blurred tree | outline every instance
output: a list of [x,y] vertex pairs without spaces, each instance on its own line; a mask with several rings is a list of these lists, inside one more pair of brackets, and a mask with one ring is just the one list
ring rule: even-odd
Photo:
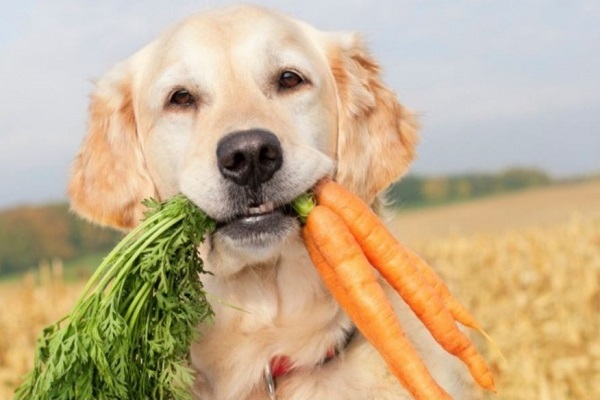
[[472,197],[472,185],[468,178],[458,178],[455,185],[455,197],[459,199],[467,199],[471,197]]
[[549,183],[551,180],[547,174],[540,170],[528,168],[514,168],[503,171],[500,175],[500,180],[501,178],[503,188],[507,190],[515,190],[527,187],[540,185]]
[[120,233],[97,227],[78,218],[69,212],[66,203],[35,207],[28,206],[20,207],[0,213],[0,274],[22,271],[36,266],[41,259],[49,259],[57,257],[67,261],[91,252],[105,251],[111,248],[121,237]]
[[424,180],[421,186],[421,192],[423,195],[426,202],[432,203],[436,203],[444,201],[449,199],[450,191],[450,183],[448,179],[436,177]]
[[543,171],[533,168],[512,168],[495,174],[464,174],[445,177],[428,177],[409,175],[392,186],[388,191],[387,196],[391,204],[397,207],[405,208],[423,206],[468,199],[535,186],[544,185],[552,183],[551,177]]

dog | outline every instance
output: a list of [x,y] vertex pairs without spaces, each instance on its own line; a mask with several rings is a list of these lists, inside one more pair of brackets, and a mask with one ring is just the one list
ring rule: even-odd
[[[309,259],[300,235],[300,224],[289,211],[289,202],[328,175],[375,208],[383,191],[406,172],[415,155],[417,124],[414,113],[400,104],[396,96],[381,80],[378,66],[357,34],[324,32],[296,19],[263,8],[240,6],[194,14],[109,71],[99,82],[91,98],[88,134],[75,161],[68,190],[73,211],[96,223],[127,230],[137,225],[144,211],[141,201],[149,196],[162,200],[181,192],[218,222],[218,227],[198,249],[210,273],[201,277],[215,312],[214,322],[199,327],[200,339],[191,347],[191,361],[196,375],[193,397],[204,400],[243,400],[266,399],[291,400],[395,400],[412,398],[389,371],[379,354],[356,330],[323,285]],[[454,399],[467,399],[469,385],[457,360],[443,352],[398,296],[390,293],[404,328],[433,375]]]

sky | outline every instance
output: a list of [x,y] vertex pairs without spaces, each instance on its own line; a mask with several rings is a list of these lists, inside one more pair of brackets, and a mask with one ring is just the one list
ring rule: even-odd
[[[324,30],[357,31],[363,34],[373,54],[382,66],[386,83],[397,92],[401,102],[418,113],[422,127],[418,156],[412,171],[419,174],[442,175],[472,171],[497,171],[513,166],[539,167],[558,177],[600,172],[600,1],[512,0],[499,1],[435,0],[303,0],[255,1],[251,3],[274,8],[304,20]],[[114,64],[132,54],[174,23],[193,12],[236,3],[231,1],[148,0],[144,1],[86,0],[0,0],[0,209],[24,203],[32,204],[64,199],[71,163],[85,134],[88,100],[95,81]]]

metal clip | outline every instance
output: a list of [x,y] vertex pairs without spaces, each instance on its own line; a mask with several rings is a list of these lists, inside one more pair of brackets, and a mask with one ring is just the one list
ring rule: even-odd
[[277,400],[276,391],[276,383],[274,377],[273,377],[270,363],[267,363],[264,369],[264,376],[268,394],[270,400]]

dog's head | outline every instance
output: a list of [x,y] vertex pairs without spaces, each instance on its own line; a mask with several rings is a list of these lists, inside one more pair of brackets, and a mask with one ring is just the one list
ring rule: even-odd
[[181,191],[220,223],[215,235],[227,248],[268,253],[299,228],[285,206],[327,174],[369,202],[405,172],[414,155],[416,129],[413,115],[399,104],[394,94],[381,83],[377,64],[370,58],[357,34],[321,32],[299,21],[266,10],[248,7],[237,7],[192,16],[110,71],[98,84],[91,101],[89,131],[74,165],[69,191],[73,209],[94,222],[126,229],[136,226],[143,213],[142,199],[149,197],[164,199]]

